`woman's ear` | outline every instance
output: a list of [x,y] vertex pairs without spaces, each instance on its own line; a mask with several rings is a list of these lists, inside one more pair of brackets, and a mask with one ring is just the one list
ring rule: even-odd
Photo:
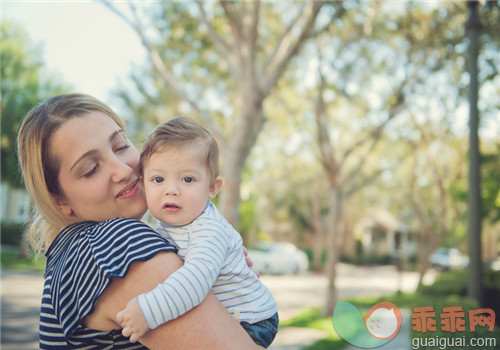
[[65,199],[63,198],[59,195],[53,195],[53,199],[56,206],[61,213],[66,216],[72,216],[74,212]]
[[209,198],[211,199],[215,197],[218,193],[222,185],[223,181],[222,177],[218,176],[215,180],[210,187],[209,192]]

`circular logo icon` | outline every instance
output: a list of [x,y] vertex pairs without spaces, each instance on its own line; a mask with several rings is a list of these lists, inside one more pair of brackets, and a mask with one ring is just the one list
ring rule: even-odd
[[394,338],[399,331],[402,322],[401,313],[398,307],[389,302],[381,302],[373,305],[363,318],[357,308],[351,304],[346,302],[341,301],[336,304],[333,314],[333,321],[334,327],[339,335],[345,340],[355,346],[362,348],[374,348],[382,345]]

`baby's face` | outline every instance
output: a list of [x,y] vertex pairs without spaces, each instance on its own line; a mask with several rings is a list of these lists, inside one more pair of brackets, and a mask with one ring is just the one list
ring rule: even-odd
[[381,339],[386,339],[392,336],[396,331],[398,327],[398,321],[393,309],[387,309],[382,307],[373,311],[369,318],[366,319],[365,324],[369,332],[375,337]]
[[147,162],[143,174],[143,184],[145,191],[149,210],[157,219],[171,226],[181,226],[189,224],[197,218],[204,210],[208,200],[214,196],[218,190],[214,192],[213,182],[206,165],[206,160],[200,155],[204,152],[198,152],[196,148],[187,149],[177,148],[170,148],[154,153]]

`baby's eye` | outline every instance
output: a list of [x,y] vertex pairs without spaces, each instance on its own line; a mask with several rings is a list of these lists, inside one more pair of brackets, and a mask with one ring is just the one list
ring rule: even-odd
[[155,183],[159,184],[163,182],[164,182],[164,178],[160,176],[155,176],[157,177],[153,177],[152,180]]
[[183,181],[186,183],[192,183],[194,180],[194,178],[187,176],[183,178]]

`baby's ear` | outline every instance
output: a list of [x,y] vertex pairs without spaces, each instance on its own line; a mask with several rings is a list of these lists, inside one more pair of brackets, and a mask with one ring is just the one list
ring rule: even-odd
[[209,190],[209,198],[211,199],[215,197],[218,193],[221,188],[223,181],[222,177],[218,176],[213,182]]

